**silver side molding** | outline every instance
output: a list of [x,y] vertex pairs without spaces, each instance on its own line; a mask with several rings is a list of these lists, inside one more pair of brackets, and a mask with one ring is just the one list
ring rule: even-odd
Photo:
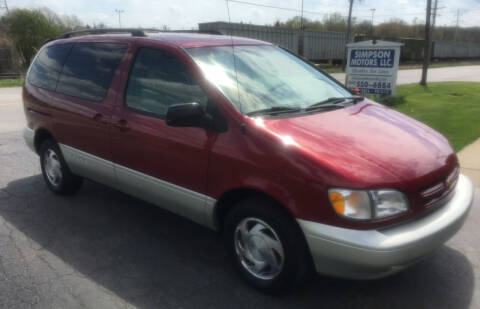
[[73,173],[93,180],[115,188],[118,188],[117,180],[115,175],[113,162],[101,158],[67,145],[59,144],[61,150],[64,158]]
[[214,222],[208,218],[213,218],[214,207],[216,200],[200,193],[185,188],[159,179],[120,165],[114,164],[115,171],[119,185],[120,190],[154,204],[160,207],[187,218],[202,225],[214,228]]
[[140,172],[98,157],[72,147],[60,143],[61,150],[66,161],[73,173],[99,182],[129,194],[198,223],[214,230],[218,228],[215,219],[215,209],[216,200],[208,196]]

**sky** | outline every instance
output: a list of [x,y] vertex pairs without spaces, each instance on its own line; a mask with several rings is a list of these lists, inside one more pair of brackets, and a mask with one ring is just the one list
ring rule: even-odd
[[[228,21],[226,0],[81,0],[6,0],[10,9],[15,8],[34,8],[47,7],[60,14],[76,15],[85,23],[90,25],[102,23],[115,28],[119,25],[118,15],[114,10],[124,10],[121,14],[121,26],[126,27],[151,27],[160,28],[165,25],[172,29],[188,29],[197,28],[198,22]],[[353,15],[358,20],[371,20],[371,9],[375,7],[374,24],[394,18],[401,18],[410,23],[416,18],[418,23],[425,20],[425,14],[426,0],[355,0]],[[480,26],[480,0],[440,0],[439,4],[440,10],[437,25],[455,26],[457,19],[457,12],[460,13],[459,24],[464,27],[471,26]],[[233,2],[229,2],[231,21],[263,25],[272,24],[277,20],[284,21],[300,13],[299,12],[250,5]],[[323,19],[326,14],[338,12],[344,15],[348,14],[348,0],[304,0],[304,17],[311,19]],[[243,0],[245,1],[265,5],[300,10],[302,0]]]

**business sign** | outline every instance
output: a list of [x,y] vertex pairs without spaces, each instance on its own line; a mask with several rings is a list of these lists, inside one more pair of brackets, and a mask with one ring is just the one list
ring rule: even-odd
[[350,67],[367,67],[388,68],[392,68],[394,64],[395,50],[393,49],[376,50],[372,49],[352,49],[350,54]]
[[347,44],[348,49],[347,78],[346,85],[349,89],[358,88],[362,94],[395,95],[396,83],[400,52],[401,43],[394,42],[378,41],[376,42],[370,41]]

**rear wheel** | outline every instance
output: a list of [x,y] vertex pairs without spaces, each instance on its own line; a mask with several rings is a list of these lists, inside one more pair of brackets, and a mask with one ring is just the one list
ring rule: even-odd
[[83,182],[82,178],[72,173],[66,163],[56,142],[50,139],[48,139],[42,143],[39,153],[42,172],[43,176],[48,188],[55,193],[61,195],[70,195],[75,193],[81,186]]
[[306,242],[299,228],[289,214],[267,199],[259,198],[247,198],[236,205],[227,215],[224,225],[224,237],[227,249],[234,265],[246,281],[256,288],[269,293],[277,293],[290,289],[303,282],[312,274],[313,270],[311,260]]

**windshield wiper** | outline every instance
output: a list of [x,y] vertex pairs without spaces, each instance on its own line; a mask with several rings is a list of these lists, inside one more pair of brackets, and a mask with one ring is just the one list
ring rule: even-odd
[[353,101],[354,104],[360,101],[364,101],[364,97],[358,96],[353,96],[351,97],[332,97],[320,102],[311,105],[304,109],[295,107],[283,106],[276,106],[247,113],[248,116],[263,115],[261,114],[272,115],[297,112],[302,111],[307,111],[319,108],[341,108],[346,106],[338,104],[347,101]]
[[276,106],[274,107],[268,108],[251,112],[247,113],[248,116],[252,116],[264,114],[272,115],[286,113],[296,112],[301,110],[300,108],[292,107],[280,106]]
[[306,108],[305,109],[305,110],[309,110],[317,108],[342,107],[344,107],[344,105],[338,105],[338,103],[342,103],[349,100],[353,101],[354,105],[356,103],[364,100],[364,97],[358,96],[354,96],[350,97],[332,97],[320,102],[311,105]]

